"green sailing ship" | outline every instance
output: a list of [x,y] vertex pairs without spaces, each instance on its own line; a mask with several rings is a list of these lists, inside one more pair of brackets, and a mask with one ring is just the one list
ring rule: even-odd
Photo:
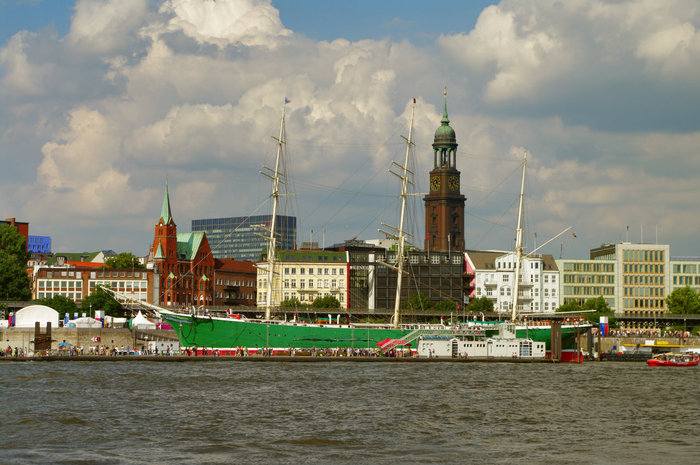
[[[182,313],[164,309],[158,310],[162,319],[173,327],[178,336],[181,348],[204,354],[235,355],[265,351],[276,354],[289,354],[298,350],[307,351],[334,349],[346,349],[377,353],[385,352],[394,347],[408,347],[422,334],[456,333],[454,327],[442,325],[401,325],[399,311],[404,259],[405,242],[404,219],[411,173],[408,168],[412,142],[413,118],[412,114],[404,164],[393,163],[402,170],[394,174],[402,180],[401,198],[402,202],[399,227],[386,226],[391,232],[381,231],[398,241],[397,266],[380,263],[397,271],[397,287],[394,312],[391,324],[333,324],[330,317],[327,323],[312,324],[295,321],[280,321],[271,319],[272,276],[275,269],[275,219],[281,173],[285,117],[283,111],[275,169],[266,174],[272,181],[272,196],[273,202],[272,223],[269,228],[267,262],[257,265],[268,272],[265,319],[254,320],[230,313],[225,317],[211,315],[200,312]],[[577,360],[576,337],[589,329],[591,325],[565,324],[561,326],[561,360]],[[548,353],[552,348],[551,337],[553,328],[548,324],[534,326],[516,325],[516,337],[545,343]],[[473,329],[485,339],[498,334],[497,322],[470,322],[461,322],[461,327]],[[522,231],[520,223],[526,164],[524,160],[516,250],[518,261],[522,258]],[[513,305],[512,321],[516,321],[517,293],[516,287]]]

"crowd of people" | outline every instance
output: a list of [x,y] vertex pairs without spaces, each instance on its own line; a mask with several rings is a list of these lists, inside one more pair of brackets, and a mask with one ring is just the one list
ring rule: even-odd
[[[695,336],[689,331],[676,330],[658,329],[609,329],[608,336],[613,337],[636,337],[659,338],[681,338],[700,337],[700,332]],[[595,335],[599,328],[593,328]]]

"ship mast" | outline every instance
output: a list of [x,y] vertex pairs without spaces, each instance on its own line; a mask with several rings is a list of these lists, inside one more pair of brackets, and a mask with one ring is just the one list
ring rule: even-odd
[[285,107],[283,107],[283,113],[281,118],[279,138],[272,137],[277,141],[277,153],[274,170],[263,166],[263,168],[271,173],[261,171],[261,173],[272,180],[272,192],[271,194],[273,201],[272,215],[268,231],[267,272],[268,270],[267,289],[265,312],[265,319],[270,321],[271,315],[274,269],[276,257],[276,234],[275,230],[277,210],[279,197],[279,186],[280,182],[285,183],[279,178],[284,177],[285,173],[280,173],[280,164],[283,153],[283,147],[285,143]]
[[523,157],[522,165],[523,163],[521,186],[519,201],[519,205],[518,220],[516,232],[516,242],[515,251],[516,253],[515,268],[514,291],[513,296],[511,320],[515,322],[517,315],[517,308],[519,288],[520,270],[521,266],[523,245],[522,244],[522,237],[523,233],[522,228],[522,221],[524,197],[525,176],[527,160],[527,153],[525,153]]
[[414,144],[412,140],[412,136],[415,108],[415,98],[413,102],[408,138],[403,137],[406,142],[406,151],[404,164],[400,165],[393,161],[392,165],[402,170],[400,174],[390,170],[388,171],[402,180],[401,199],[401,208],[400,219],[398,229],[383,223],[381,224],[391,229],[396,233],[388,233],[380,229],[379,231],[398,239],[397,262],[397,282],[394,313],[392,320],[392,324],[394,328],[398,328],[400,323],[400,308],[402,280],[404,272],[404,249],[406,245],[406,232],[404,229],[404,224],[407,198],[410,194],[408,192],[408,185],[413,183],[409,177],[415,174],[408,169],[409,158],[411,149]]

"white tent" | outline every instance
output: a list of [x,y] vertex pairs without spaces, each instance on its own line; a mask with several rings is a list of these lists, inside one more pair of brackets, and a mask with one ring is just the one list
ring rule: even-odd
[[94,318],[88,317],[79,317],[69,322],[68,327],[85,328],[102,328],[102,322]]
[[105,317],[105,326],[107,327],[118,328],[123,328],[127,321],[127,318],[121,317],[113,317],[108,315],[106,316]]
[[143,314],[139,311],[136,317],[131,320],[131,327],[135,329],[156,329],[156,324],[147,319]]
[[16,312],[15,317],[15,327],[34,327],[37,320],[43,328],[50,322],[53,328],[58,328],[59,322],[59,313],[55,310],[49,307],[41,305],[30,305]]

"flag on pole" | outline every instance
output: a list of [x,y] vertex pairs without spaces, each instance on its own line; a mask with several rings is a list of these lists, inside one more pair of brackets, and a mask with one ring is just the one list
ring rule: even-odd
[[286,97],[285,96],[284,103],[286,104],[292,102]]

